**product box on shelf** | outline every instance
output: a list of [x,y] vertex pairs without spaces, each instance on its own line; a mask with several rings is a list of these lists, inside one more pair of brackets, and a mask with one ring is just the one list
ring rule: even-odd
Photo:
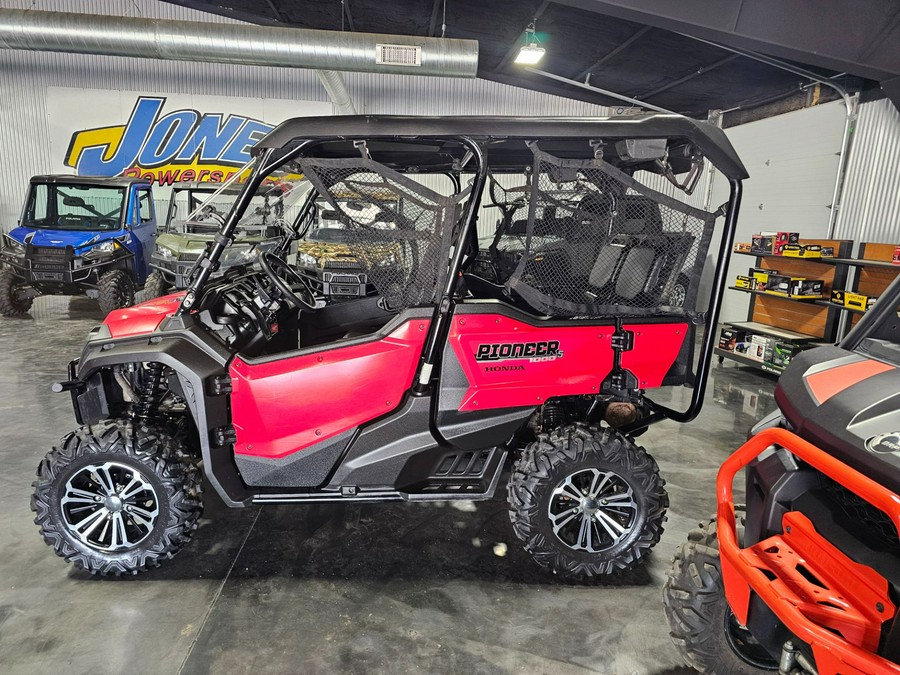
[[749,242],[739,242],[734,245],[733,251],[741,253],[750,253],[753,245]]
[[746,336],[746,331],[734,328],[727,327],[720,330],[719,348],[726,351],[734,351],[737,345],[745,340]]
[[799,279],[797,280],[792,280],[790,287],[789,296],[797,298],[821,298],[824,293],[824,281],[816,279]]
[[785,244],[780,254],[786,257],[803,258],[822,258],[822,246],[813,244],[808,245],[792,244]]
[[795,232],[774,232],[773,253],[778,254],[782,254],[785,247],[789,245],[795,245],[799,243],[799,233]]
[[774,270],[762,268],[754,268],[749,269],[749,276],[753,278],[756,283],[755,289],[762,291],[766,290],[770,275],[776,275],[778,274],[777,270]]
[[774,238],[771,236],[767,236],[759,234],[753,234],[751,241],[751,253],[762,254],[772,254],[773,252]]
[[736,288],[744,289],[748,289],[752,290],[756,288],[756,282],[754,278],[749,276],[738,275],[736,278],[735,285]]
[[899,245],[895,247],[892,259],[892,264],[900,264],[900,245]]
[[835,257],[835,246],[821,246],[821,257],[825,258],[826,257]]
[[788,365],[793,357],[801,350],[799,346],[786,342],[776,341],[773,346],[771,364],[777,367],[783,368]]
[[831,302],[837,305],[862,311],[870,309],[876,303],[876,298],[859,293],[834,289],[831,293]]
[[755,334],[748,337],[749,347],[745,355],[750,359],[761,362],[771,362],[774,350],[775,338]]
[[786,275],[774,274],[770,274],[767,281],[766,292],[786,296],[790,295],[792,284],[799,281],[804,281],[805,277],[793,277]]

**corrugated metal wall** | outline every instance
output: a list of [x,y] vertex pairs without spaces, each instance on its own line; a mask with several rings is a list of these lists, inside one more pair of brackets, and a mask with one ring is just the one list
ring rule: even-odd
[[853,136],[842,203],[836,227],[836,236],[860,242],[900,243],[900,113],[888,99],[861,104]]
[[[50,155],[46,88],[52,86],[115,90],[135,90],[155,94],[174,93],[296,100],[328,101],[327,96],[314,71],[279,68],[181,62],[82,55],[0,50],[0,147],[7,161],[0,176],[0,216],[3,229],[8,229],[16,220],[29,176],[53,171],[60,159]],[[460,114],[605,115],[607,108],[486,81],[376,74],[345,73],[347,84],[360,113],[435,115]],[[1,7],[217,22],[231,22],[224,18],[152,0],[0,0]]]

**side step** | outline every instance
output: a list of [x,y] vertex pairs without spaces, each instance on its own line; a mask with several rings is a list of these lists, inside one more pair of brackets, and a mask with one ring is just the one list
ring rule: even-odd
[[508,453],[506,449],[494,448],[480,451],[455,451],[445,453],[438,461],[432,476],[407,491],[391,490],[374,490],[368,491],[352,486],[344,486],[341,491],[282,493],[262,493],[255,496],[252,501],[257,504],[344,502],[433,501],[467,500],[478,501],[493,499],[501,477]]

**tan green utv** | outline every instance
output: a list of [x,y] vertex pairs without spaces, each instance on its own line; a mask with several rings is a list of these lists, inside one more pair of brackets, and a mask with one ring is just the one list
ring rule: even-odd
[[[205,182],[180,182],[173,185],[165,225],[160,228],[155,251],[151,256],[150,265],[153,269],[146,283],[147,299],[188,287],[198,259],[207,249],[231,208],[242,186]],[[290,226],[290,213],[294,196],[289,197],[278,183],[255,195],[235,233],[235,240],[222,257],[216,275],[221,275],[230,268],[251,263],[258,253],[273,250],[279,245]]]

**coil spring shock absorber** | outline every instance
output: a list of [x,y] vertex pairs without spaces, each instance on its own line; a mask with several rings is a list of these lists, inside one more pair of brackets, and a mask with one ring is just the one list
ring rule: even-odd
[[548,401],[543,406],[541,412],[541,431],[547,432],[567,424],[567,416],[565,411],[558,401]]
[[164,366],[160,363],[156,362],[146,363],[145,370],[145,376],[138,400],[135,404],[134,409],[134,416],[141,418],[146,418],[150,417],[156,408]]

